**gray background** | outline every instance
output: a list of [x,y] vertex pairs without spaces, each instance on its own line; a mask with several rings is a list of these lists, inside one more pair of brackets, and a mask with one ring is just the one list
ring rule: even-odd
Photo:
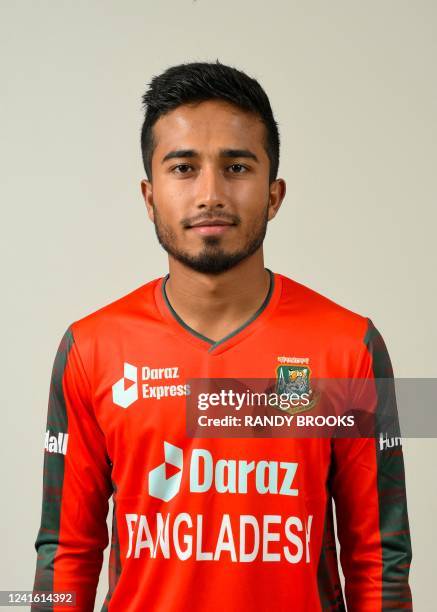
[[[31,589],[36,557],[33,546],[40,520],[43,449],[50,372],[57,345],[68,324],[167,271],[167,260],[157,243],[140,194],[139,183],[143,175],[139,145],[141,118],[140,96],[153,75],[181,61],[221,59],[259,78],[269,95],[283,136],[280,175],[288,181],[288,193],[278,217],[270,224],[265,246],[267,266],[311,287],[355,311],[370,317],[384,336],[398,377],[436,377],[435,273],[436,179],[436,47],[437,3],[423,0],[312,1],[207,0],[113,1],[2,1],[0,7],[1,116],[2,296],[2,363],[1,456],[2,476],[0,589]],[[411,579],[416,610],[426,612],[434,608],[437,492],[434,465],[437,457],[435,440],[405,440],[406,473],[413,548]],[[107,548],[96,605],[99,610],[107,587]]]

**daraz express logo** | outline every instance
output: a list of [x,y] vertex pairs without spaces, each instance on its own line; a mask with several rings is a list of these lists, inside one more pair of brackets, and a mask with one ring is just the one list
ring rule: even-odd
[[[124,365],[124,376],[115,383],[112,387],[113,402],[121,407],[126,408],[138,399],[137,367],[125,362]],[[125,389],[125,381],[133,383]]]
[[[289,496],[298,496],[298,489],[292,487],[299,463],[269,460],[253,461],[229,459],[219,459],[215,462],[210,450],[198,448],[192,450],[189,465],[189,493],[202,493],[213,490],[218,493],[248,494],[249,488],[254,488],[260,494],[273,494]],[[180,492],[183,470],[183,450],[164,440],[164,462],[149,472],[148,479],[148,491],[151,496],[168,502]]]
[[123,377],[112,385],[112,397],[114,404],[123,408],[127,408],[141,397],[143,399],[154,399],[159,400],[165,397],[175,397],[189,394],[189,384],[161,384],[155,385],[150,381],[159,381],[165,379],[179,379],[179,369],[177,366],[169,367],[157,367],[143,366],[139,368],[127,362],[124,362]]

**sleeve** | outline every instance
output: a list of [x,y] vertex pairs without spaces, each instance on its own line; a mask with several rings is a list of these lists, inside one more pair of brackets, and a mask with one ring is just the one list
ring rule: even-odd
[[[357,362],[356,377],[368,380],[362,397],[369,401],[368,389],[372,386],[375,418],[374,435],[369,437],[332,439],[332,473],[330,481],[331,492],[335,502],[338,538],[340,545],[340,560],[345,580],[345,594],[348,612],[372,612],[397,609],[412,610],[412,598],[409,583],[409,572],[412,556],[408,518],[402,443],[400,436],[390,437],[396,429],[397,411],[392,366],[383,338],[373,324],[371,320],[367,318],[367,329],[360,357]],[[383,436],[383,427],[390,425],[389,433]]]
[[108,500],[112,493],[111,464],[106,452],[105,439],[94,414],[89,383],[74,336],[72,323],[66,331],[60,342],[54,362],[51,376],[45,437],[42,504],[41,521],[35,544],[37,559],[33,590],[49,592],[74,592],[76,599],[76,606],[68,607],[53,603],[49,605],[33,604],[31,610],[78,610],[84,612],[93,610],[96,590],[103,559],[103,551],[108,544],[108,531],[106,521],[109,505]]

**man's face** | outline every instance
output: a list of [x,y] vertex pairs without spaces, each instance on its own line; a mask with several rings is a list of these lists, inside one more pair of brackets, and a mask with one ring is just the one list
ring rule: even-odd
[[264,147],[266,132],[260,118],[223,101],[212,100],[195,104],[183,105],[161,117],[153,127],[155,147],[152,159],[152,182],[142,180],[142,190],[150,218],[154,223],[159,242],[170,255],[191,268],[204,273],[217,274],[229,269],[258,250],[262,245],[268,221],[275,216],[285,193],[285,183],[280,179],[269,184],[269,159]]

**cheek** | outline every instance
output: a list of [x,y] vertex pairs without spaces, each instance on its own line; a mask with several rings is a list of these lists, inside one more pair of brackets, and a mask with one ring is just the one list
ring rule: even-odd
[[249,214],[256,217],[260,215],[263,210],[267,207],[269,195],[269,190],[265,188],[265,183],[260,181],[249,181],[245,182],[241,181],[240,185],[234,190],[233,199],[242,215],[245,214]]
[[157,181],[153,186],[153,195],[154,201],[158,203],[161,208],[170,209],[174,211],[177,208],[182,210],[186,204],[190,202],[192,197],[192,187],[191,189],[187,182],[169,181],[167,180]]

